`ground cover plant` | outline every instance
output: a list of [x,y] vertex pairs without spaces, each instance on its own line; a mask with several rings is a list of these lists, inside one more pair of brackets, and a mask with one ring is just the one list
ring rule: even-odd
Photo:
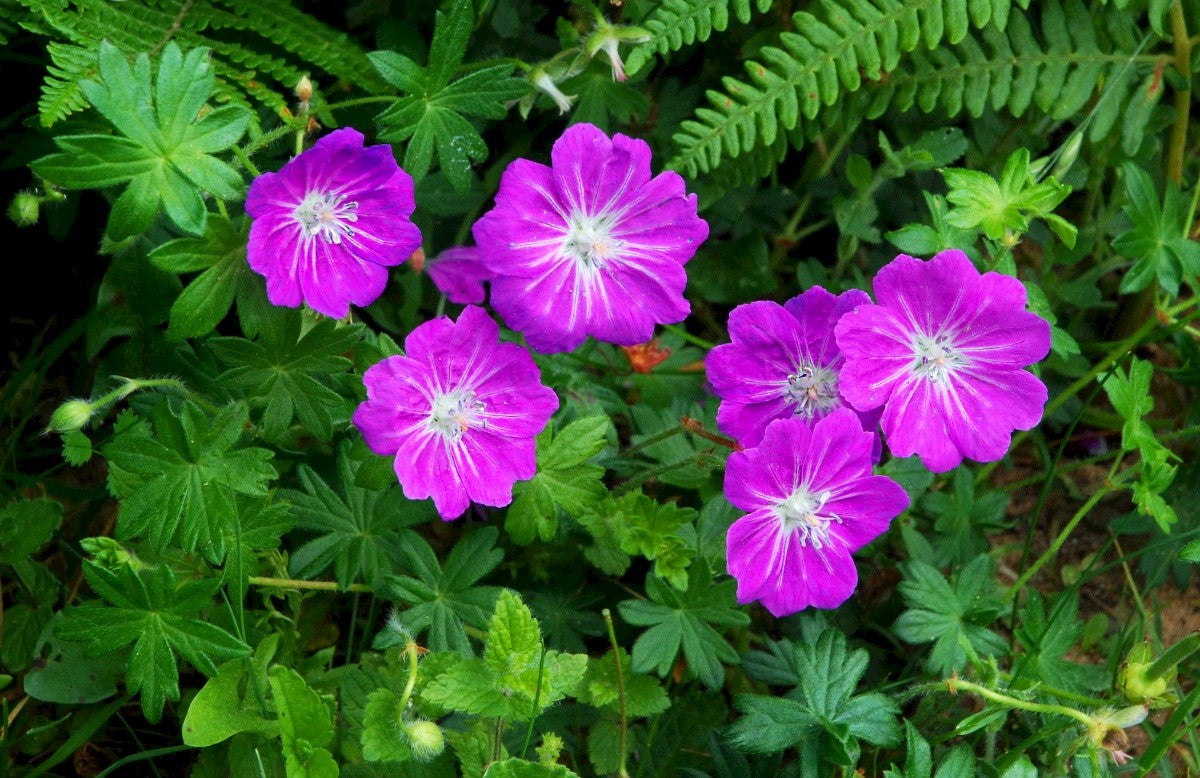
[[1200,595],[1199,226],[1200,133],[1191,118],[1200,6],[1195,0],[633,0],[548,5],[521,0],[325,4],[278,0],[0,0],[4,179],[8,195],[5,370],[0,388],[0,775],[415,776],[1179,776],[1200,772]]

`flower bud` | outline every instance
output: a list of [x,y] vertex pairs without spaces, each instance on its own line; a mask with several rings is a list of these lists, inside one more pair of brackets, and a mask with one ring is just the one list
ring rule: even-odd
[[436,723],[426,720],[418,719],[404,725],[405,731],[409,739],[414,758],[422,762],[431,760],[443,751],[445,745],[443,733]]
[[543,68],[535,68],[528,76],[536,88],[544,92],[551,97],[559,109],[560,115],[565,113],[570,109],[574,96],[565,95],[558,87],[551,75]]
[[1148,707],[1141,705],[1135,705],[1116,711],[1107,708],[1096,711],[1088,728],[1088,734],[1094,746],[1107,751],[1118,764],[1123,764],[1131,758],[1125,750],[1129,744],[1129,738],[1124,729],[1142,724],[1148,713]]
[[52,415],[46,431],[60,434],[83,428],[90,420],[96,409],[94,405],[82,400],[69,400],[58,407]]
[[295,93],[297,97],[302,104],[306,104],[311,100],[314,90],[314,85],[306,74],[300,79],[295,88]]
[[19,226],[29,226],[38,222],[40,208],[40,200],[37,195],[30,192],[20,192],[14,198],[9,206],[7,214],[12,221]]
[[610,60],[614,80],[620,82],[626,81],[627,76],[618,49],[620,43],[634,44],[647,41],[651,37],[648,31],[637,27],[618,27],[602,21],[585,42],[584,48],[589,56],[594,57],[598,52],[603,51],[607,54]]
[[1175,676],[1175,671],[1170,671],[1154,679],[1147,678],[1147,672],[1154,662],[1153,649],[1147,641],[1134,646],[1130,651],[1118,674],[1118,687],[1131,703],[1148,703],[1162,698],[1166,693],[1171,682]]

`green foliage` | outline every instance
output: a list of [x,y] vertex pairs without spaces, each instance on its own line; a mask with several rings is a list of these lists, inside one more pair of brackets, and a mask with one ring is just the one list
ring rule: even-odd
[[694,43],[707,41],[713,31],[722,32],[729,26],[731,12],[738,22],[745,24],[749,22],[753,11],[765,14],[771,7],[771,0],[666,0],[656,4],[651,12],[638,24],[650,33],[649,39],[635,47],[626,59],[627,73],[634,74],[655,54],[664,54]]
[[735,581],[729,580],[714,584],[708,566],[701,561],[689,568],[687,590],[679,592],[652,574],[646,577],[647,600],[623,600],[618,606],[621,617],[632,626],[650,627],[635,640],[632,652],[633,669],[638,672],[652,670],[663,677],[670,671],[681,649],[689,668],[701,682],[710,687],[720,687],[724,681],[724,664],[738,664],[738,655],[714,627],[741,627],[749,623],[749,617],[737,607],[734,599]]
[[900,741],[899,708],[890,698],[880,693],[854,694],[868,663],[867,652],[861,649],[848,651],[844,634],[828,628],[814,645],[793,646],[785,641],[776,647],[777,651],[792,652],[798,686],[782,697],[742,693],[735,698],[735,705],[744,715],[729,729],[729,737],[739,749],[754,753],[773,753],[811,739],[819,740],[820,745],[810,744],[805,748],[819,751],[824,761],[851,769],[858,763],[861,750],[860,741],[883,746],[893,746]]
[[268,677],[276,707],[283,750],[289,777],[304,778],[336,778],[339,773],[338,765],[327,748],[333,737],[332,712],[324,699],[309,687],[298,673],[288,668],[277,666],[271,668]]
[[604,467],[587,463],[607,446],[612,423],[606,415],[597,415],[576,420],[554,435],[549,427],[537,438],[537,457],[538,471],[533,479],[514,485],[514,501],[506,516],[505,528],[515,542],[525,546],[537,538],[547,542],[557,534],[559,507],[568,514],[576,517],[596,505],[605,495],[603,480]]
[[1071,187],[1060,184],[1052,177],[1037,184],[1029,172],[1029,153],[1027,149],[1019,149],[1011,155],[998,180],[978,171],[956,168],[943,171],[949,191],[945,198],[954,207],[944,218],[949,226],[967,230],[979,229],[991,240],[1010,239],[1029,230],[1031,217],[1042,219],[1069,248],[1074,246],[1077,233],[1076,227],[1051,212],[1070,194]]
[[290,503],[298,527],[319,534],[296,549],[290,560],[290,573],[308,580],[333,566],[335,578],[342,589],[347,589],[360,578],[375,589],[382,584],[384,576],[398,565],[404,548],[420,543],[412,533],[400,529],[399,515],[405,508],[399,489],[394,487],[386,491],[368,490],[355,485],[355,477],[358,469],[349,457],[348,444],[339,448],[337,464],[341,493],[336,492],[309,466],[301,465],[296,473],[304,491],[281,490],[279,496]]
[[587,655],[561,653],[543,648],[539,626],[516,593],[504,589],[499,596],[484,641],[484,656],[480,658],[453,656],[420,692],[423,700],[442,709],[519,721],[528,720],[553,703],[573,693],[587,670]]
[[89,656],[98,656],[123,650],[132,644],[126,678],[130,692],[141,694],[142,710],[150,722],[158,722],[166,700],[179,700],[177,653],[206,675],[217,675],[217,662],[249,654],[249,647],[223,629],[194,616],[210,603],[220,584],[218,579],[191,580],[178,585],[171,569],[165,565],[138,571],[129,566],[108,570],[85,561],[84,572],[92,587],[109,605],[89,603],[68,610],[56,633],[63,639],[87,643]]
[[928,113],[940,108],[947,116],[981,116],[988,108],[1022,116],[1033,105],[1059,119],[1073,116],[1105,83],[1107,92],[1090,121],[1090,139],[1105,138],[1120,118],[1128,152],[1136,152],[1150,114],[1162,93],[1158,80],[1129,66],[1138,42],[1121,33],[1121,24],[1100,27],[1081,0],[1047,0],[1037,32],[1025,12],[980,0],[854,0],[848,3],[825,3],[792,16],[792,30],[780,35],[781,46],[765,46],[744,65],[750,80],[723,78],[724,93],[708,92],[709,107],[697,108],[694,119],[683,122],[675,139],[680,149],[667,165],[693,176],[716,169],[724,160],[745,155],[756,157],[747,166],[761,173],[784,154],[787,141],[794,145],[821,129],[825,113],[835,106],[845,127],[864,118],[877,118],[889,109],[904,111],[915,106]]
[[183,743],[198,748],[214,745],[242,732],[253,732],[272,737],[279,733],[279,720],[269,718],[262,701],[255,699],[255,690],[261,694],[269,688],[268,665],[276,652],[279,641],[277,634],[264,639],[256,649],[251,659],[235,659],[222,664],[190,703],[182,725]]
[[1001,654],[1006,651],[1005,641],[987,626],[997,615],[1000,605],[992,575],[992,561],[985,555],[976,558],[963,567],[952,584],[934,568],[922,562],[910,561],[903,566],[905,580],[898,585],[907,609],[898,619],[893,628],[898,636],[910,643],[935,642],[926,663],[932,673],[943,674],[963,668],[968,658],[962,641],[980,655]]
[[476,586],[477,582],[494,569],[504,557],[503,551],[494,547],[499,532],[493,527],[486,527],[475,531],[458,541],[441,566],[431,546],[422,540],[402,545],[404,566],[413,572],[412,576],[389,576],[385,585],[387,592],[409,606],[395,616],[414,636],[428,630],[428,647],[435,651],[455,651],[466,656],[472,653],[464,626],[483,628],[500,590],[491,586]]
[[1178,519],[1176,511],[1162,496],[1175,478],[1177,467],[1169,462],[1176,457],[1158,438],[1143,417],[1155,407],[1150,393],[1153,368],[1151,363],[1131,357],[1127,376],[1115,369],[1103,384],[1106,393],[1113,406],[1124,421],[1121,444],[1123,449],[1141,453],[1140,479],[1133,487],[1134,500],[1140,513],[1153,518],[1163,532],[1169,532]]
[[1155,281],[1172,297],[1178,296],[1181,279],[1193,285],[1200,270],[1200,244],[1188,237],[1191,215],[1178,186],[1172,182],[1167,183],[1164,199],[1160,202],[1149,174],[1135,163],[1127,163],[1122,169],[1129,201],[1122,209],[1132,224],[1131,228],[1117,236],[1113,242],[1113,248],[1134,263],[1121,280],[1120,291],[1126,293],[1141,291]]
[[488,65],[456,79],[466,53],[474,21],[474,11],[470,0],[454,0],[447,14],[439,12],[426,67],[421,67],[408,57],[392,51],[373,52],[369,59],[386,82],[405,95],[376,118],[382,129],[380,139],[391,142],[407,142],[403,168],[417,181],[423,179],[432,166],[435,150],[443,173],[457,192],[466,193],[473,181],[472,163],[482,163],[487,157],[487,145],[466,116],[498,120],[507,114],[506,103],[524,95],[530,88],[525,80],[509,76],[514,68],[511,64]]
[[654,575],[670,582],[676,589],[685,590],[688,585],[688,568],[695,553],[678,531],[690,524],[697,515],[693,509],[657,503],[638,490],[617,498],[608,498],[578,518],[579,523],[591,534],[594,543],[584,549],[584,554],[593,565],[609,575],[623,575],[632,562],[629,555],[636,554],[655,562]]
[[199,550],[214,563],[225,558],[225,537],[235,525],[238,509],[235,495],[266,496],[268,483],[277,475],[269,463],[273,452],[259,447],[236,447],[249,421],[245,404],[230,404],[211,416],[190,402],[184,403],[177,414],[168,401],[157,404],[150,420],[127,423],[103,450],[110,463],[109,490],[122,501],[117,526],[118,539],[144,538],[159,552],[175,541],[188,551]]
[[152,3],[112,3],[105,0],[74,0],[70,4],[53,0],[17,0],[26,10],[18,17],[23,27],[51,40],[47,47],[51,61],[38,106],[42,125],[49,127],[86,106],[89,98],[80,84],[96,74],[95,50],[107,39],[126,52],[157,52],[172,38],[184,48],[210,49],[218,100],[246,105],[252,100],[278,114],[286,109],[290,93],[302,76],[320,69],[332,80],[354,85],[378,93],[384,85],[373,72],[362,49],[345,32],[339,32],[304,13],[286,0],[158,0]]
[[[238,338],[211,338],[207,345],[228,368],[217,379],[224,385],[243,391],[254,407],[263,407],[260,423],[268,440],[279,440],[296,417],[318,440],[327,441],[332,437],[334,421],[344,422],[352,410],[344,389],[336,383],[340,377],[349,375],[350,360],[342,355],[353,350],[361,338],[361,327],[352,326],[340,327],[328,318],[307,329],[299,311],[274,316],[268,326],[264,326],[256,343]],[[340,394],[333,386],[344,390]]]
[[99,81],[82,81],[79,88],[95,108],[116,128],[120,135],[87,134],[55,137],[61,152],[33,162],[35,173],[60,186],[77,189],[99,188],[127,184],[113,205],[106,233],[114,242],[145,231],[161,208],[179,229],[199,235],[205,232],[207,214],[201,191],[223,198],[236,198],[242,193],[242,178],[232,167],[211,155],[231,147],[244,133],[251,117],[246,109],[232,105],[204,111],[215,83],[204,49],[191,49],[185,58],[178,46],[171,42],[163,50],[153,82],[149,55],[139,54],[132,68],[120,50],[106,41],[99,48]]
[[262,277],[252,271],[246,261],[246,244],[249,226],[248,219],[236,222],[222,216],[209,214],[203,237],[178,239],[161,244],[150,253],[148,258],[155,266],[172,273],[202,272],[188,283],[170,308],[168,337],[174,339],[194,338],[211,333],[225,317],[236,299],[239,320],[243,329],[250,337],[257,333],[267,312]]

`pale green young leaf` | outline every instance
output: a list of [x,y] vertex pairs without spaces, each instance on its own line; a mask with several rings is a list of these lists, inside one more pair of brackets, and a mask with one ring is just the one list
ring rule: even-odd
[[537,660],[542,647],[540,630],[529,609],[517,594],[506,589],[500,592],[485,640],[484,660],[492,671],[498,675],[520,672]]
[[327,749],[334,735],[330,709],[320,695],[309,687],[298,673],[292,669],[277,665],[270,669],[268,677],[277,714],[283,750],[289,778],[336,778],[339,772],[337,764]]
[[546,541],[551,540],[557,532],[559,507],[571,516],[578,516],[590,507],[596,505],[605,493],[602,466],[585,464],[607,445],[612,423],[606,415],[596,415],[574,421],[555,434],[548,427],[537,439],[537,456],[538,472],[532,480],[514,485],[514,500],[506,515],[505,528],[516,543],[525,545],[537,538]]

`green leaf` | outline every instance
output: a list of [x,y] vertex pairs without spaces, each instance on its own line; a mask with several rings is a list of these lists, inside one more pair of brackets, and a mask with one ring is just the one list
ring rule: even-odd
[[536,538],[546,541],[553,539],[557,533],[559,507],[572,516],[577,516],[600,501],[606,492],[602,479],[605,468],[585,463],[605,448],[612,423],[606,415],[595,415],[574,421],[554,435],[548,427],[537,439],[537,457],[538,471],[533,479],[514,485],[514,500],[506,515],[505,528],[515,542],[522,545],[530,544]]
[[1031,589],[1028,593],[1016,635],[1028,653],[1019,667],[1022,671],[1048,685],[1072,691],[1101,691],[1109,682],[1106,671],[1098,665],[1083,665],[1066,658],[1084,633],[1084,624],[1077,619],[1079,604],[1077,593],[1068,590],[1057,597],[1048,614],[1045,601],[1038,591]]
[[530,88],[524,79],[512,77],[513,65],[501,64],[484,67],[453,81],[462,62],[473,26],[474,12],[471,0],[454,0],[448,14],[438,12],[427,66],[422,68],[406,57],[390,52],[375,52],[369,57],[382,77],[406,94],[376,118],[381,127],[380,138],[389,142],[408,141],[403,167],[419,183],[432,167],[435,149],[443,172],[456,191],[466,193],[473,181],[472,163],[484,162],[489,152],[479,133],[466,117],[501,119],[507,114],[507,103],[524,95]]
[[[577,693],[578,700],[596,708],[604,708],[611,712],[617,712],[621,710],[620,689],[624,685],[624,710],[627,716],[634,718],[650,716],[664,711],[671,705],[666,691],[653,676],[633,672],[631,656],[622,649],[618,649],[619,653],[610,652],[599,658],[589,660],[588,667]],[[619,654],[622,674],[619,684],[616,669],[616,658]]]
[[303,678],[294,670],[276,665],[269,670],[269,681],[276,707],[283,750],[289,778],[336,778],[339,772],[337,765],[327,747],[334,736],[331,711],[319,694],[308,687]]
[[364,713],[362,734],[360,739],[363,750],[363,758],[368,761],[388,761],[399,762],[411,758],[412,753],[407,736],[401,726],[401,716],[402,712],[399,708],[399,698],[390,689],[382,688],[371,692],[367,699]]
[[64,619],[64,612],[56,613],[43,630],[33,653],[41,659],[24,676],[23,688],[33,699],[65,705],[83,705],[97,702],[117,694],[117,683],[128,660],[128,653],[124,651],[109,652],[97,657],[87,656],[87,644],[62,639],[55,634]]
[[91,439],[81,430],[70,430],[62,435],[63,449],[63,457],[66,462],[75,468],[81,466],[90,460],[93,454]]
[[1119,370],[1114,370],[1102,384],[1105,392],[1117,412],[1125,421],[1122,431],[1122,448],[1126,450],[1140,449],[1144,453],[1150,453],[1161,446],[1150,427],[1141,419],[1154,408],[1154,401],[1150,393],[1153,365],[1149,362],[1131,356],[1128,374],[1124,374]]
[[[279,644],[279,636],[276,632],[267,638],[260,644],[251,660],[239,659],[222,664],[191,702],[182,725],[183,742],[192,747],[203,748],[223,741],[241,732],[252,732],[274,737],[278,732],[278,721],[266,716],[252,690],[256,683],[261,693],[267,689],[267,667]],[[248,673],[254,673],[256,677],[252,680]]]
[[[1052,176],[1039,183],[1035,183],[1029,173],[1029,151],[1021,147],[1010,156],[998,180],[985,173],[963,168],[947,168],[943,172],[949,191],[945,198],[954,207],[945,217],[946,224],[961,229],[981,229],[991,240],[1000,240],[1010,233],[1021,234],[1028,232],[1032,218],[1046,219],[1071,191],[1071,187],[1058,183]],[[1074,243],[1074,234],[1066,230],[1061,236],[1070,248]],[[1061,222],[1052,225],[1061,231],[1063,226]]]
[[826,627],[814,643],[793,644],[783,640],[772,649],[788,658],[794,668],[797,687],[782,698],[746,694],[735,697],[735,706],[747,715],[733,724],[731,736],[739,747],[755,753],[774,753],[812,737],[815,732],[823,729],[820,750],[826,761],[853,768],[861,749],[859,740],[878,746],[893,746],[900,742],[899,708],[891,699],[881,693],[855,694],[855,690],[869,662],[864,649],[848,650],[845,635],[836,629]]
[[236,297],[240,314],[245,316],[263,296],[261,278],[250,269],[246,261],[246,244],[249,225],[248,219],[236,224],[224,216],[209,217],[203,238],[182,238],[162,244],[149,253],[150,262],[163,270],[176,273],[203,272],[189,283],[171,307],[168,334],[171,339],[191,338],[211,333],[227,314]]
[[[688,587],[687,569],[694,556],[693,550],[679,534],[680,529],[694,521],[697,514],[694,509],[658,503],[636,490],[615,500],[610,497],[577,519],[592,534],[595,544],[585,549],[585,555],[600,568],[614,575],[623,574],[629,563],[629,554],[636,554],[655,562],[654,574],[669,581],[676,588],[682,590]],[[619,548],[619,555],[613,552]]]
[[516,720],[529,720],[550,705],[574,692],[587,670],[587,655],[543,651],[540,632],[528,609],[515,593],[505,589],[500,595],[487,632],[483,659],[454,657],[447,667],[430,679],[421,694],[423,700],[446,709]]
[[247,409],[242,403],[225,406],[213,416],[188,402],[177,416],[167,402],[160,402],[153,412],[153,430],[145,423],[137,423],[116,434],[103,450],[110,466],[109,489],[122,500],[115,535],[122,540],[145,537],[153,549],[161,551],[174,541],[188,551],[201,551],[213,562],[218,564],[225,555],[225,539],[236,524],[236,494],[264,497],[275,472],[269,463],[273,453],[265,448],[235,448],[249,421]]
[[510,758],[491,763],[483,774],[483,778],[578,778],[577,774],[563,765],[548,765],[538,762],[531,762],[516,758]]
[[894,630],[900,638],[910,643],[934,642],[934,647],[926,662],[928,669],[935,674],[943,675],[963,667],[968,659],[959,641],[966,640],[975,651],[982,655],[996,655],[1005,653],[1007,645],[1003,638],[987,627],[995,620],[1001,605],[992,574],[992,561],[985,555],[981,555],[964,566],[953,585],[930,565],[914,560],[902,566],[905,578],[898,587],[908,608],[895,622]]
[[177,585],[173,572],[167,565],[136,571],[128,565],[111,571],[90,562],[84,562],[84,573],[89,583],[112,607],[91,603],[67,610],[57,633],[63,639],[87,643],[89,656],[102,656],[133,644],[126,679],[130,693],[140,692],[143,711],[151,723],[159,721],[166,700],[179,700],[177,653],[183,656],[196,668],[209,675],[217,674],[216,662],[249,654],[248,646],[224,630],[195,618],[194,614],[210,602],[220,584],[216,579],[192,581]]
[[1188,238],[1189,207],[1177,184],[1169,181],[1164,197],[1160,202],[1149,174],[1135,163],[1129,162],[1122,167],[1129,201],[1122,209],[1133,226],[1115,238],[1112,245],[1116,251],[1133,261],[1133,267],[1124,274],[1119,290],[1126,294],[1142,290],[1157,278],[1161,287],[1172,297],[1178,296],[1181,279],[1194,283],[1200,271],[1200,244]]
[[650,627],[637,638],[632,651],[633,669],[638,672],[651,670],[664,677],[673,666],[681,648],[688,665],[700,681],[711,688],[720,688],[724,683],[724,664],[737,664],[740,657],[713,626],[731,627],[748,625],[749,617],[738,608],[734,595],[736,583],[730,579],[714,585],[708,565],[701,561],[693,565],[688,572],[688,588],[681,593],[651,574],[646,577],[646,592],[649,600],[625,600],[617,605],[621,617],[632,626]]
[[354,403],[344,390],[340,393],[333,388],[339,376],[349,376],[352,363],[343,354],[352,351],[362,338],[362,326],[340,327],[335,321],[324,319],[302,334],[302,314],[296,310],[273,319],[272,326],[264,328],[256,342],[238,338],[212,338],[208,345],[221,361],[230,366],[220,377],[221,382],[245,391],[254,407],[263,407],[261,422],[267,439],[279,439],[296,418],[317,438],[324,441],[331,440],[334,423],[347,421]]
[[503,558],[503,551],[494,547],[499,533],[494,527],[484,527],[469,534],[457,543],[441,568],[433,549],[422,539],[416,538],[404,545],[401,550],[404,564],[414,575],[387,577],[385,587],[389,594],[410,606],[397,613],[399,620],[415,636],[428,630],[427,645],[432,651],[455,651],[464,655],[472,654],[464,626],[483,629],[499,594],[499,589],[491,586],[475,586],[477,582],[495,568]]
[[354,484],[358,466],[348,457],[349,446],[345,443],[339,450],[337,462],[342,494],[337,493],[310,467],[302,464],[296,471],[304,491],[281,490],[279,496],[290,503],[299,528],[320,533],[293,552],[289,566],[291,575],[307,579],[321,574],[332,565],[338,585],[346,590],[360,578],[373,588],[382,585],[384,576],[396,569],[402,558],[402,547],[422,542],[403,527],[421,519],[395,486],[383,492],[360,488]]
[[61,504],[47,497],[33,500],[22,500],[11,503],[0,510],[0,564],[14,565],[26,562],[33,553],[50,541],[61,521],[63,509]]
[[215,85],[206,49],[194,48],[185,55],[173,41],[162,50],[153,84],[149,55],[141,53],[131,67],[124,54],[106,40],[99,45],[99,80],[80,82],[80,89],[95,108],[117,129],[119,136],[79,135],[55,138],[60,151],[31,163],[37,174],[58,185],[75,190],[129,184],[114,205],[106,233],[115,242],[146,230],[161,208],[180,229],[198,235],[205,232],[207,214],[200,194],[204,191],[226,199],[240,196],[243,179],[231,166],[211,155],[237,143],[252,118],[246,109],[230,105],[202,114]]

